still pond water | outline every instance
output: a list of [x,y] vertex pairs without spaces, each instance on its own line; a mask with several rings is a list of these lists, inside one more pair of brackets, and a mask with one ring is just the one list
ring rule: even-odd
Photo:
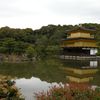
[[52,86],[60,84],[67,83],[70,81],[81,82],[87,82],[93,85],[97,85],[100,86],[100,62],[95,60],[93,61],[83,61],[77,60],[79,61],[73,60],[65,60],[61,61],[57,60],[52,60],[48,59],[50,60],[40,61],[34,64],[31,62],[19,63],[13,64],[15,63],[1,63],[0,66],[0,74],[6,76],[10,76],[16,81],[16,85],[19,89],[20,88],[22,89],[20,90],[25,98],[25,100],[35,100],[34,95],[34,93],[37,93],[42,91],[46,91]]

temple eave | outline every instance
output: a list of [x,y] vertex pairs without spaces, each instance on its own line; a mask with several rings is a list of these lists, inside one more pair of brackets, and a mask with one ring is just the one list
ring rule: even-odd
[[97,48],[97,46],[60,46],[63,48]]

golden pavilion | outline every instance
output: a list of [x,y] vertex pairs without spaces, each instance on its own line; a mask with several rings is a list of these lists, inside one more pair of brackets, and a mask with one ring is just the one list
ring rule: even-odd
[[65,55],[82,55],[80,56],[84,55],[82,56],[89,55],[95,55],[97,53],[97,49],[96,40],[94,38],[95,34],[95,30],[91,29],[87,29],[83,27],[80,27],[80,26],[72,30],[68,31],[67,30],[67,35],[66,39],[63,39],[61,45],[61,46],[63,49],[64,56]]

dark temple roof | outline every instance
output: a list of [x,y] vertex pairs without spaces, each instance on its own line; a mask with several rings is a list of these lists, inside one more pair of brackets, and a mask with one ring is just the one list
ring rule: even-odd
[[62,41],[75,40],[82,40],[80,39],[87,40],[96,40],[93,38],[82,38],[78,37],[80,38],[68,38],[62,39]]
[[94,33],[96,31],[93,29],[86,29],[88,28],[78,26],[78,27],[75,28],[71,30],[67,30],[66,32],[68,33],[77,32],[84,31],[82,32],[87,32]]

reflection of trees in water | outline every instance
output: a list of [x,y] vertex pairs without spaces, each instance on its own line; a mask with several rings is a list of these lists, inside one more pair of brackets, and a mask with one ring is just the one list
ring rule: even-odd
[[50,82],[54,81],[58,82],[62,81],[62,82],[66,81],[65,79],[66,75],[63,71],[58,68],[63,65],[62,64],[59,60],[49,59],[45,59],[47,60],[39,61],[34,64],[30,62],[22,63],[1,63],[0,66],[0,70],[1,68],[0,72],[1,74],[6,75],[17,76],[15,77],[21,78],[25,77],[26,78],[31,78],[33,76],[38,77],[42,80],[44,80]]
[[[30,62],[18,63],[0,63],[0,73],[4,75],[9,75],[14,76],[20,78],[31,78],[32,76],[37,77],[38,77],[42,80],[44,80],[50,82],[67,82],[66,75],[67,77],[68,72],[60,69],[61,67],[65,67],[65,68],[69,67],[72,68],[76,68],[80,69],[80,68],[84,69],[86,66],[87,70],[90,65],[90,62],[88,61],[82,61],[62,60],[64,61],[57,59],[44,59],[46,60],[39,61],[35,63]],[[100,81],[100,80],[98,80],[100,75],[100,71],[99,70],[95,76],[94,74],[95,83],[98,84],[96,83],[97,81],[99,85]],[[98,63],[99,65],[100,63],[100,62]],[[80,76],[79,74],[78,76]]]
[[24,75],[28,77],[28,76],[32,75],[32,69],[34,69],[34,67],[32,63],[0,63],[0,73],[7,76],[8,75],[10,75],[14,77],[24,77]]

